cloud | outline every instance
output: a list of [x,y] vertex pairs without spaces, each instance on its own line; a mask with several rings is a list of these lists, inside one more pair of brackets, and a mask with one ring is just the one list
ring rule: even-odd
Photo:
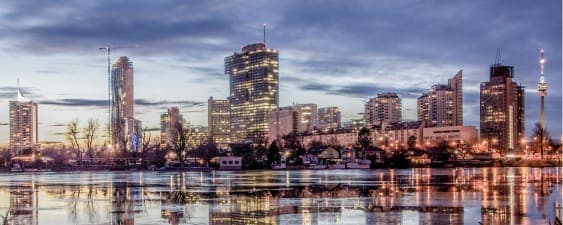
[[[97,107],[102,108],[108,106],[108,100],[96,99],[74,98],[64,98],[66,99],[48,100],[44,100],[39,102],[39,104],[46,105],[60,106],[71,107]],[[135,106],[148,107],[157,107],[171,105],[181,105],[185,107],[190,107],[201,106],[205,104],[205,102],[192,101],[188,100],[179,100],[177,101],[159,100],[135,99]]]
[[55,123],[48,126],[53,127],[65,127],[68,125],[64,123]]
[[52,132],[50,133],[49,134],[49,135],[56,136],[65,136],[66,134],[66,132]]
[[[156,73],[190,75],[188,84],[180,82],[188,88],[201,84],[217,84],[219,79],[227,79],[223,73],[222,59],[243,45],[261,39],[260,22],[268,23],[268,46],[280,49],[280,89],[295,90],[291,97],[298,101],[315,102],[306,92],[313,91],[325,94],[359,98],[372,97],[378,93],[392,91],[405,98],[416,98],[434,83],[443,83],[459,69],[464,69],[464,94],[466,121],[478,121],[478,113],[469,110],[478,110],[479,101],[478,97],[479,83],[488,80],[488,66],[493,63],[496,49],[501,49],[501,63],[515,66],[516,72],[515,80],[527,87],[535,87],[538,73],[537,56],[539,48],[545,48],[548,59],[546,70],[550,84],[550,95],[560,98],[547,98],[548,106],[561,104],[561,1],[546,1],[541,4],[531,1],[515,1],[508,4],[503,0],[481,1],[356,1],[336,2],[287,0],[278,2],[259,0],[250,2],[238,1],[192,1],[188,3],[177,0],[119,2],[102,0],[86,2],[5,0],[0,2],[0,49],[11,54],[20,54],[22,61],[31,62],[38,56],[45,57],[65,55],[74,59],[94,54],[96,48],[106,43],[117,44],[139,44],[139,48],[131,51],[144,60],[164,61]],[[191,111],[204,110],[204,98],[191,101],[173,101],[143,100],[138,103],[139,107],[162,108],[173,104],[195,108]],[[52,100],[44,97],[45,103],[60,106],[106,107],[107,101],[93,99],[66,99]],[[528,98],[527,103],[527,121],[535,120],[536,99]],[[562,124],[559,110],[548,113],[554,124]],[[61,70],[60,68],[31,68],[35,72],[47,74]],[[15,97],[15,89],[4,91],[0,88],[0,98]],[[138,71],[151,70],[138,64]],[[343,113],[357,109],[342,108]],[[64,56],[56,59],[64,61]]]
[[153,127],[144,129],[146,131],[151,132],[160,131],[160,128],[156,127]]
[[106,43],[118,44],[139,44],[140,48],[135,50],[146,55],[182,52],[191,46],[207,47],[209,51],[225,48],[223,44],[230,41],[222,34],[237,34],[237,20],[235,14],[219,6],[221,2],[202,1],[186,3],[178,1],[166,1],[137,3],[133,4],[129,2],[98,1],[85,4],[58,2],[35,2],[31,4],[14,1],[8,1],[4,3],[8,13],[3,14],[3,19],[10,21],[19,21],[18,26],[5,23],[0,33],[9,33],[20,34],[22,38],[13,41],[17,43],[16,47],[33,53],[48,54],[91,51],[97,47]]
[[[17,96],[17,90],[18,90],[17,86],[0,86],[0,99],[7,99],[11,100],[16,98]],[[39,89],[38,88],[30,87],[23,87],[19,88],[21,89],[23,95],[28,98],[35,99],[41,97],[39,93]]]
[[39,102],[39,104],[44,105],[62,106],[71,107],[107,107],[108,105],[108,100],[94,99],[72,98],[65,98],[67,99],[49,100],[44,100]]
[[0,126],[9,126],[10,124],[6,122],[0,122]]
[[398,94],[402,98],[415,98],[419,97],[419,96],[428,89],[418,88],[396,87],[397,88],[387,87],[382,87],[381,85],[375,84],[363,83],[365,84],[345,84],[341,85],[333,84],[321,83],[310,81],[305,81],[301,79],[293,78],[293,80],[298,81],[302,84],[297,87],[303,90],[321,92],[332,95],[346,96],[365,99],[374,97],[378,94],[388,92],[394,92]]
[[158,106],[177,105],[182,105],[182,107],[187,107],[202,106],[206,104],[205,102],[192,101],[188,100],[173,101],[163,100],[157,101],[142,99],[136,99],[134,104],[141,106]]
[[60,74],[62,73],[58,71],[48,70],[36,70],[38,71],[34,71],[37,73],[49,75],[56,74]]

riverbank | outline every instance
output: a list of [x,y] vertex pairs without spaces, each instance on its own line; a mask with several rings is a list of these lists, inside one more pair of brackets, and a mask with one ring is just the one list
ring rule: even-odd
[[[448,168],[471,167],[479,168],[484,167],[496,167],[500,168],[507,167],[530,167],[534,168],[553,167],[562,167],[562,161],[550,159],[543,160],[539,159],[520,159],[518,160],[490,161],[471,161],[465,160],[441,162],[424,165],[412,165],[404,167],[389,166],[384,164],[375,165],[370,168],[363,168],[359,170],[385,169],[408,168]],[[0,168],[0,172],[56,172],[79,171],[192,171],[207,172],[213,170],[222,170],[214,167],[183,167],[169,168],[159,167],[152,165],[135,165],[129,166],[123,165],[103,166],[99,165],[93,166],[80,165],[72,166],[54,166],[44,167],[39,169],[33,168],[27,168],[22,171],[13,171],[9,168],[4,167]],[[337,168],[306,168],[302,166],[287,166],[286,168],[280,169],[263,168],[247,169],[241,169],[244,170],[250,171],[263,170],[332,170]],[[339,168],[342,169],[359,169],[357,168]]]

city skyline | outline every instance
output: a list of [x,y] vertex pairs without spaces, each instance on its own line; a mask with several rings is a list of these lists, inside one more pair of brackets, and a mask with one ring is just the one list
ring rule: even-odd
[[[550,1],[544,5],[516,2],[506,5],[502,2],[454,3],[423,4],[418,2],[373,4],[362,2],[355,6],[339,5],[316,7],[323,3],[298,2],[280,3],[263,2],[232,7],[229,3],[215,2],[176,7],[171,15],[182,15],[204,9],[211,14],[180,17],[182,21],[150,13],[151,17],[118,20],[108,28],[107,34],[101,28],[111,22],[103,15],[117,13],[114,9],[97,15],[97,9],[111,4],[107,2],[97,2],[92,5],[52,4],[46,6],[12,2],[0,3],[1,33],[3,37],[0,41],[0,59],[6,67],[0,71],[0,109],[0,143],[8,143],[8,101],[16,97],[15,80],[20,76],[25,95],[39,103],[39,141],[64,141],[65,126],[72,118],[78,118],[84,123],[90,116],[99,119],[104,125],[107,121],[107,82],[106,57],[95,48],[108,44],[139,44],[139,49],[121,49],[113,52],[112,61],[123,55],[129,56],[135,64],[135,116],[150,128],[159,128],[159,116],[167,107],[176,106],[193,125],[207,125],[207,98],[225,99],[229,94],[229,77],[223,73],[223,58],[239,50],[238,47],[262,40],[261,22],[268,23],[267,46],[280,50],[280,106],[289,106],[292,102],[315,103],[318,107],[337,106],[342,110],[342,121],[359,118],[366,100],[384,92],[397,92],[402,101],[403,120],[416,120],[416,98],[434,84],[441,83],[462,68],[464,73],[464,124],[479,126],[479,84],[488,80],[488,68],[494,62],[495,50],[501,49],[501,63],[515,67],[515,81],[526,87],[526,136],[529,137],[533,124],[539,121],[539,98],[536,93],[536,85],[539,78],[538,49],[543,48],[546,52],[545,79],[550,84],[546,110],[547,128],[555,140],[561,137],[561,27],[560,2]],[[140,3],[124,13],[129,14],[151,10],[153,5],[149,3]],[[261,7],[265,9],[254,18],[240,18],[236,15]],[[400,15],[419,9],[433,16],[410,15],[408,21],[399,19]],[[156,10],[164,10],[178,2],[158,3]],[[404,4],[411,4],[406,9],[394,10],[394,14],[384,11],[398,7]],[[425,33],[408,22],[427,26],[429,32]],[[439,10],[454,12],[462,9],[471,11],[466,14],[443,13]],[[331,15],[340,10],[347,12],[353,18],[344,18],[345,14]],[[493,8],[509,7],[498,14]],[[482,19],[473,18],[481,10]],[[235,11],[222,15],[231,8]],[[167,30],[161,36],[154,34]],[[80,25],[85,22],[93,22],[88,25]],[[420,35],[414,38],[408,37],[414,34]],[[480,21],[485,24],[472,25]],[[14,57],[20,59],[12,63]]]

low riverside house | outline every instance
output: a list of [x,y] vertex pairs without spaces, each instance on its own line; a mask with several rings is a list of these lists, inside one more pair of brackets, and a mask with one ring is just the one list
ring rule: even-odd
[[219,158],[218,156],[219,169],[224,170],[241,170],[242,168],[242,159],[241,157],[231,156],[220,156]]
[[306,154],[302,156],[303,164],[305,165],[314,164],[318,164],[318,159],[317,155],[313,154]]

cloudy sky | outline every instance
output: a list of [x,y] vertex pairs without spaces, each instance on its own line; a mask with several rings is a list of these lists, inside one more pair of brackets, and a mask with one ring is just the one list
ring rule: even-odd
[[515,67],[515,80],[527,87],[526,106],[526,123],[528,135],[539,116],[538,98],[535,93],[539,71],[538,60],[540,48],[544,48],[547,56],[546,78],[550,85],[546,110],[549,130],[554,137],[561,137],[561,74],[561,0],[531,1],[515,1],[491,0],[469,1],[390,0],[376,1],[184,1],[174,0],[152,1],[31,1],[3,0],[0,4],[0,143],[8,143],[8,101],[15,96],[16,78],[20,78],[26,96],[39,103],[40,141],[63,140],[64,125],[75,117],[84,122],[91,117],[106,121],[107,78],[106,55],[97,49],[109,43],[116,46],[137,44],[140,48],[115,50],[114,56],[127,55],[133,60],[135,69],[135,115],[150,128],[159,127],[159,114],[170,106],[179,106],[186,117],[195,125],[207,125],[207,98],[225,98],[228,94],[228,78],[224,73],[224,57],[240,50],[241,46],[262,40],[262,23],[268,23],[267,46],[280,50],[280,105],[314,102],[321,106],[337,105],[343,112],[343,120],[359,118],[365,101],[380,92],[396,91],[402,99],[404,120],[416,119],[416,98],[433,84],[444,83],[459,70],[464,70],[464,124],[479,126],[479,83],[488,80],[488,68],[494,61],[497,48],[501,51],[500,62]]

